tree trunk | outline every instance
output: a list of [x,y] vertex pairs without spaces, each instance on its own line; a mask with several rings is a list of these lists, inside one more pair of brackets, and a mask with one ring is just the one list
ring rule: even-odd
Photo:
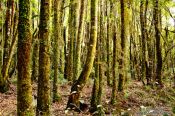
[[117,43],[116,30],[115,31],[116,27],[114,27],[113,38],[113,60],[112,73],[113,79],[112,83],[113,81],[112,87],[112,91],[111,104],[115,104],[116,102],[117,87],[117,72],[116,68],[117,64]]
[[49,57],[50,52],[49,48],[50,48],[49,28],[50,28],[50,5],[51,1],[49,0],[41,0],[40,14],[40,18],[39,35],[40,42],[39,59],[39,70],[38,85],[38,89],[37,106],[36,115],[39,115],[50,116],[50,55]]
[[125,68],[124,70],[125,66],[125,46],[126,48],[125,43],[126,39],[125,35],[126,37],[125,32],[125,0],[120,0],[121,10],[121,56],[120,56],[121,58],[119,60],[119,74],[118,89],[119,91],[123,91],[125,79]]
[[53,54],[54,52],[54,73],[53,88],[53,102],[54,102],[58,101],[60,97],[59,98],[58,89],[58,80],[59,62],[60,61],[59,58],[59,39],[61,39],[61,29],[62,27],[60,26],[62,22],[61,21],[62,16],[62,12],[60,12],[64,4],[63,5],[64,1],[63,0],[57,1],[59,0],[55,0],[54,3],[54,17],[53,21],[54,19],[53,23],[54,31],[53,29],[54,33],[53,31],[54,35],[54,43],[53,50],[54,48]]
[[79,72],[81,64],[80,65],[81,61],[80,63],[81,51],[81,44],[83,36],[84,19],[85,15],[84,12],[85,8],[84,7],[86,3],[86,0],[81,0],[80,3],[80,9],[79,13],[80,11],[79,23],[77,37],[76,51],[75,54],[75,60],[74,75],[74,80],[78,80],[77,79],[79,75]]
[[75,53],[74,55],[75,47],[76,36],[77,24],[77,10],[78,2],[75,0],[70,0],[69,16],[68,27],[68,50],[67,48],[68,52],[68,56],[67,63],[68,67],[66,68],[68,68],[65,73],[67,74],[67,79],[70,81],[74,80],[73,76],[74,76],[73,70],[74,68],[74,59]]
[[148,55],[147,53],[148,57],[148,58],[146,62],[146,73],[147,85],[151,85],[151,81],[152,77],[153,73],[152,75],[153,71],[153,57],[152,53],[153,55],[152,51],[152,47],[151,43],[152,45],[152,40],[151,39],[148,35],[147,24],[148,26],[147,21],[147,13],[149,1],[147,0],[146,0],[145,7],[145,17],[144,15],[145,23],[145,33],[147,40],[147,45],[146,43],[147,47]]
[[34,40],[35,38],[34,43],[33,49],[32,62],[33,60],[32,68],[33,66],[32,71],[32,82],[35,82],[33,81],[37,82],[39,73],[38,69],[39,71],[39,43],[38,36],[33,38]]
[[[110,69],[110,39],[111,35],[110,37],[111,28],[109,27],[112,27],[111,22],[111,13],[110,15],[111,10],[110,8],[108,12],[108,1],[106,1],[106,10],[107,24],[107,34],[106,45],[107,59],[107,74],[106,72],[107,80],[107,85],[109,86],[113,85],[111,84]],[[112,6],[110,3],[111,7],[112,7]]]
[[99,51],[100,53],[99,46],[99,42],[97,42],[96,51],[95,65],[94,63],[95,67],[95,69],[94,82],[92,91],[91,104],[90,112],[94,112],[97,111],[98,102],[96,101],[98,101],[98,97],[99,85]]
[[146,26],[145,28],[145,23],[144,14],[145,16],[144,11],[144,0],[141,0],[140,3],[140,17],[141,31],[141,38],[142,52],[142,56],[141,54],[142,60],[141,64],[142,68],[142,75],[141,79],[143,82],[146,76],[146,39],[147,39],[145,34],[146,34],[145,30]]
[[156,56],[157,62],[156,66],[157,64],[156,69],[156,80],[160,86],[164,85],[162,83],[161,73],[162,69],[162,56],[161,52],[160,37],[160,24],[159,13],[160,15],[159,8],[159,0],[154,0],[154,16],[153,14],[154,18],[155,33],[156,43]]
[[31,33],[30,16],[31,16],[30,11],[30,0],[19,0],[19,19],[18,30],[19,34],[18,35],[19,39],[18,44],[18,52],[17,50],[18,56],[18,65],[17,63],[18,69],[18,75],[17,94],[17,115],[20,116],[26,116],[24,115],[33,116],[34,114],[32,104],[32,88],[31,84],[30,67],[30,57],[32,38]]

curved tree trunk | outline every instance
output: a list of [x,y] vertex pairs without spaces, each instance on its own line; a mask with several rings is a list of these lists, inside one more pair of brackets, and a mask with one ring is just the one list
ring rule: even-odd
[[87,55],[86,62],[80,75],[77,81],[74,82],[72,87],[71,89],[71,93],[68,100],[67,107],[67,108],[71,108],[71,109],[75,107],[80,108],[80,104],[79,100],[80,94],[88,79],[91,72],[91,70],[93,66],[94,59],[96,50],[97,36],[97,18],[98,14],[97,12],[98,4],[98,0],[91,0],[91,32],[88,51]]

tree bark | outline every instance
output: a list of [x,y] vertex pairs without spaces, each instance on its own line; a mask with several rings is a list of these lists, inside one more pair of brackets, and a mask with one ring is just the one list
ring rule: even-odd
[[75,58],[74,60],[75,53],[74,55],[75,51],[75,46],[76,36],[77,32],[76,34],[77,28],[77,12],[78,2],[75,0],[70,0],[69,16],[68,27],[68,50],[67,48],[68,52],[68,56],[67,63],[68,67],[66,68],[68,68],[65,73],[67,74],[67,79],[70,81],[74,80],[74,62]]
[[49,56],[50,52],[49,50],[50,46],[50,40],[49,36],[50,22],[50,5],[51,1],[49,0],[41,0],[40,13],[40,18],[39,35],[40,42],[39,59],[39,69],[38,86],[38,91],[37,104],[36,115],[39,115],[50,116],[50,54]]
[[146,76],[146,39],[147,39],[145,34],[146,34],[145,30],[146,26],[145,28],[145,23],[144,14],[145,16],[144,11],[144,0],[141,0],[140,3],[140,17],[141,31],[141,41],[142,49],[142,53],[141,57],[142,55],[142,60],[141,64],[142,68],[142,77],[141,78],[142,82],[143,82]]
[[120,56],[121,54],[120,58],[121,57],[119,60],[119,74],[118,89],[119,91],[123,91],[125,79],[125,72],[124,67],[125,69],[124,65],[125,67],[125,50],[126,46],[125,44],[126,40],[125,29],[125,6],[126,2],[125,4],[126,1],[124,0],[120,0],[121,10],[121,51]]
[[62,12],[60,12],[64,4],[63,5],[64,1],[63,0],[57,1],[59,0],[55,0],[54,3],[54,20],[53,18],[54,22],[53,20],[54,33],[53,31],[54,35],[54,44],[53,48],[54,46],[53,50],[54,48],[53,54],[54,52],[54,73],[53,88],[53,102],[54,102],[58,101],[60,97],[58,93],[58,73],[59,69],[58,71],[59,67],[58,68],[59,64],[59,54],[62,54],[60,53],[59,52],[59,39],[61,39],[61,28],[62,28],[61,24]]
[[164,85],[162,84],[162,80],[161,76],[163,75],[161,75],[162,71],[161,73],[162,69],[162,55],[161,51],[160,38],[161,40],[160,35],[160,25],[159,12],[160,14],[159,9],[159,0],[154,0],[154,16],[153,14],[154,18],[155,33],[156,45],[156,56],[157,62],[156,66],[157,64],[156,69],[156,80],[160,86]]
[[18,30],[19,34],[18,35],[19,39],[18,44],[18,52],[17,50],[18,58],[18,62],[17,66],[18,70],[18,75],[17,92],[18,96],[17,97],[17,115],[20,116],[29,115],[27,116],[32,116],[34,115],[32,103],[32,88],[31,84],[30,65],[30,56],[32,39],[31,32],[30,15],[31,17],[30,10],[30,0],[19,0],[19,19]]
[[86,0],[81,0],[80,3],[80,9],[79,14],[80,12],[79,23],[77,36],[77,40],[76,38],[77,42],[76,47],[75,57],[75,61],[74,74],[74,80],[78,80],[77,79],[79,75],[80,69],[81,63],[80,65],[81,61],[80,63],[81,51],[81,46],[82,44],[81,43],[83,38],[84,20],[85,16],[84,12],[85,10],[84,5],[85,7]]

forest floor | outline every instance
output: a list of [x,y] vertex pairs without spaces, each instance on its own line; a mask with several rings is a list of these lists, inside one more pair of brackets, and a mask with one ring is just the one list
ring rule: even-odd
[[[141,82],[133,81],[131,81],[128,85],[126,90],[122,93],[118,93],[117,97],[117,101],[116,105],[110,105],[111,88],[106,86],[105,83],[103,89],[102,104],[106,113],[107,116],[122,116],[120,115],[127,116],[175,116],[175,114],[173,114],[173,107],[175,107],[175,90],[174,90],[170,87],[165,87],[161,89],[152,88],[148,86],[143,86]],[[61,97],[61,98],[60,102],[54,103],[52,105],[52,112],[53,116],[89,116],[91,115],[88,111],[80,113],[78,113],[70,111],[67,113],[65,111],[66,104],[70,93],[70,89],[71,85],[66,82],[64,83],[60,83],[59,90]],[[10,86],[10,90],[4,94],[0,94],[0,116],[16,116],[17,95],[16,82],[13,82]],[[81,100],[88,104],[90,103],[90,98],[92,89],[92,85],[93,81],[91,79],[87,84],[83,91]],[[36,96],[36,84],[34,84],[33,89],[33,95]],[[36,100],[33,96],[33,105],[37,106],[36,105]]]

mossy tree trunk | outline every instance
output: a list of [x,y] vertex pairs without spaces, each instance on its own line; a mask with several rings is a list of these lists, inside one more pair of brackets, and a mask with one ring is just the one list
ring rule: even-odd
[[49,116],[50,114],[50,54],[50,49],[49,51],[50,45],[50,39],[49,35],[50,23],[50,9],[51,1],[49,0],[41,0],[40,13],[40,17],[39,34],[40,43],[39,54],[39,69],[38,86],[38,91],[37,104],[36,115],[40,115]]
[[54,15],[53,24],[54,30],[53,28],[54,40],[53,52],[54,54],[54,73],[53,88],[53,102],[54,102],[58,101],[60,96],[59,97],[58,90],[58,80],[59,62],[60,61],[59,58],[60,54],[59,56],[59,39],[61,39],[61,27],[62,29],[61,25],[62,21],[61,23],[62,14],[61,10],[64,4],[62,3],[64,3],[63,0],[55,0],[54,3]]
[[34,44],[33,47],[32,62],[33,60],[32,69],[32,82],[37,82],[39,74],[39,43],[38,36],[37,36],[32,39],[34,39],[33,44]]
[[77,11],[78,1],[74,0],[70,0],[69,16],[68,27],[68,50],[67,48],[68,52],[67,64],[67,68],[65,73],[67,74],[67,79],[70,81],[74,80],[74,72],[73,74],[74,70],[74,56],[76,36],[77,32],[76,34],[77,28]]
[[97,99],[98,97],[97,101],[98,105],[97,108],[98,114],[96,115],[100,116],[98,115],[103,116],[104,116],[105,113],[103,109],[102,102],[103,86],[104,83],[103,82],[104,75],[103,77],[104,70],[103,72],[103,67],[102,66],[104,65],[100,64],[99,65],[99,87],[98,94]]
[[59,17],[60,3],[58,3],[62,1],[54,0],[53,9],[54,11],[53,26],[54,29],[53,30],[54,37],[52,38],[54,38],[53,43],[53,49],[54,57],[53,55],[54,59],[53,57],[54,62],[53,60],[54,72],[53,87],[53,102],[55,102],[59,100],[58,87],[58,73],[59,57],[59,45],[58,41],[59,37],[59,29],[57,29],[61,27],[59,27],[60,23],[59,25],[59,19],[58,19]]
[[77,80],[78,76],[79,76],[81,63],[80,61],[81,55],[81,45],[83,44],[81,44],[83,37],[84,24],[85,12],[84,14],[85,10],[85,9],[84,7],[86,3],[86,0],[81,0],[80,3],[80,7],[79,14],[80,12],[79,23],[78,27],[77,40],[76,38],[77,42],[76,45],[75,60],[74,75],[74,80]]
[[18,62],[17,66],[18,70],[18,74],[17,93],[17,115],[19,116],[23,116],[27,115],[28,116],[32,116],[34,115],[33,111],[32,102],[32,88],[31,84],[30,65],[30,56],[32,40],[31,32],[30,17],[31,19],[30,8],[30,0],[19,0],[19,19],[18,30],[19,34],[18,35],[19,39],[18,44],[18,49],[17,53],[18,55]]
[[96,52],[96,56],[94,64],[95,68],[94,82],[92,90],[91,103],[91,105],[90,112],[94,112],[97,111],[98,102],[96,101],[98,101],[98,97],[99,85],[99,65],[100,59],[98,58],[100,58],[99,54],[100,50],[99,47],[99,43],[97,40]]
[[[106,74],[107,78],[107,85],[109,86],[113,85],[111,84],[112,80],[111,82],[110,71],[110,58],[111,60],[110,53],[110,43],[111,39],[110,41],[111,33],[110,35],[112,28],[111,30],[112,25],[111,22],[112,12],[111,14],[112,8],[112,4],[110,0],[110,2],[106,1],[106,10],[107,24],[107,34],[106,45],[107,59],[107,70]],[[110,6],[109,11],[108,8],[108,3]]]
[[111,104],[115,104],[116,102],[117,87],[117,69],[116,71],[117,63],[117,43],[116,30],[115,31],[116,27],[114,27],[113,34],[113,60],[112,64],[113,62],[112,69],[112,74],[113,78],[112,83],[113,81],[112,86],[112,91]]
[[162,57],[160,41],[161,37],[160,36],[160,22],[159,13],[160,15],[159,6],[159,0],[154,0],[154,14],[153,12],[154,20],[155,32],[156,46],[156,57],[157,61],[156,68],[156,80],[161,87],[163,83],[162,82],[161,74],[162,72],[161,73],[162,69]]
[[96,53],[95,68],[95,72],[94,83],[92,91],[91,103],[90,112],[93,113],[94,116],[103,116],[104,114],[103,108],[101,103],[102,99],[102,95],[103,79],[103,74],[102,65],[103,65],[105,61],[104,52],[103,48],[105,44],[103,43],[105,38],[104,19],[104,8],[105,10],[104,5],[104,0],[100,0],[98,4],[99,4],[99,9],[100,11],[98,17],[100,18],[98,18],[100,23],[99,24],[98,31],[99,29],[98,33],[98,37],[96,49]]
[[86,62],[80,75],[77,81],[74,82],[71,89],[71,93],[68,100],[67,107],[67,108],[71,108],[71,109],[75,107],[75,106],[79,108],[80,108],[80,104],[79,100],[81,91],[82,93],[83,88],[85,85],[88,79],[91,72],[91,70],[93,66],[94,59],[96,50],[97,36],[97,18],[98,14],[97,10],[98,6],[98,0],[91,0],[91,25],[90,38],[88,51],[86,59]]
[[141,63],[142,71],[142,77],[141,78],[143,82],[146,76],[146,41],[147,37],[146,39],[145,23],[144,14],[145,16],[144,9],[144,5],[145,1],[143,0],[141,0],[140,3],[140,17],[141,31],[141,38],[142,52],[142,56],[141,54],[142,59]]
[[144,15],[145,23],[145,35],[147,39],[147,44],[146,42],[147,50],[148,54],[145,55],[148,55],[148,58],[146,62],[146,73],[147,85],[151,85],[152,76],[153,74],[152,75],[153,71],[153,54],[152,50],[153,52],[152,47],[152,41],[151,37],[147,36],[149,35],[148,32],[147,26],[148,28],[147,20],[147,16],[149,1],[147,0],[145,2],[145,17]]
[[97,87],[97,91],[94,92],[98,92],[94,95],[96,95],[96,100],[95,98],[96,105],[95,103],[94,111],[98,111],[93,115],[96,116],[103,116],[104,114],[103,107],[101,102],[102,102],[103,81],[103,72],[104,74],[102,67],[105,61],[105,56],[103,50],[104,52],[105,45],[104,41],[105,37],[104,20],[104,0],[100,0],[102,1],[99,1],[99,10],[100,8],[99,17],[99,23],[100,21],[99,25],[100,25],[98,28],[99,32],[98,30],[98,40],[96,48],[97,48],[97,54],[96,52],[97,59],[98,61],[96,62],[97,68],[98,70],[96,75],[99,75],[94,78],[98,78],[96,83],[94,83]]
[[125,73],[125,68],[124,70],[125,66],[125,53],[126,43],[125,26],[126,28],[125,23],[125,9],[126,1],[124,0],[120,0],[121,10],[121,51],[120,56],[121,58],[119,60],[119,76],[118,85],[118,89],[119,91],[123,91],[124,87],[125,77],[126,76]]
[[65,61],[64,66],[64,78],[67,79],[68,79],[67,76],[67,72],[66,74],[68,67],[67,62],[68,64],[68,56],[67,49],[67,45],[66,41],[67,43],[66,36],[66,27],[63,27],[63,32],[64,46],[64,57]]

